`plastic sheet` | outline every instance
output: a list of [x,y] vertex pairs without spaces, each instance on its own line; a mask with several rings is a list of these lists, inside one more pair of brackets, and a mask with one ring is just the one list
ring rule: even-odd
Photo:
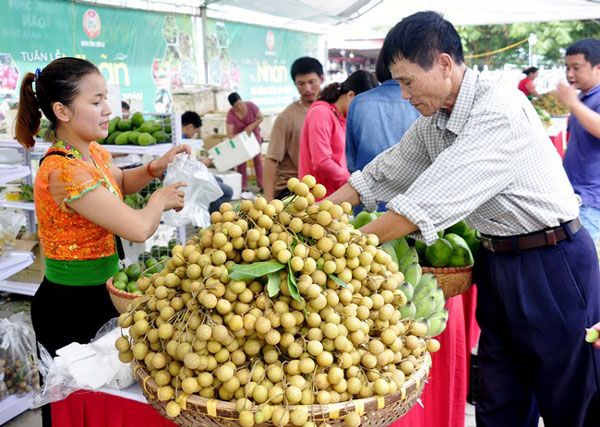
[[176,227],[184,226],[190,223],[197,227],[205,227],[210,225],[210,215],[208,209],[210,203],[223,195],[223,193],[214,176],[211,174],[203,163],[197,160],[189,158],[186,154],[179,154],[169,166],[167,172],[164,182],[165,186],[181,181],[186,182],[186,187],[182,187],[185,194],[184,207],[181,211],[177,212],[171,210],[164,213],[163,218],[166,225]]
[[45,381],[39,392],[34,394],[32,407],[37,407],[64,399],[72,393],[80,389],[96,390],[102,387],[109,387],[117,389],[123,389],[128,387],[135,381],[130,366],[120,362],[114,343],[121,333],[121,328],[116,327],[113,319],[99,331],[95,339],[87,345],[72,343],[58,350],[56,358],[52,359],[45,349],[40,348],[41,359],[40,370]]
[[39,376],[37,368],[36,345],[35,336],[28,313],[20,312],[6,319],[0,319],[0,400],[8,395],[26,393],[37,390],[39,386]]

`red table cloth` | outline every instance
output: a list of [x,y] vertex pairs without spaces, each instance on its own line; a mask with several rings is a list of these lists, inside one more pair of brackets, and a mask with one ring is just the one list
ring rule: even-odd
[[52,427],[178,427],[163,417],[152,407],[148,404],[99,392],[85,391],[81,390],[72,394],[65,399],[51,404],[52,422]]

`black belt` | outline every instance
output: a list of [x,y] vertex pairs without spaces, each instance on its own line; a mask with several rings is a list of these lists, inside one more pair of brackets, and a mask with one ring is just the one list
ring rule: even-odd
[[571,235],[575,234],[582,226],[578,217],[557,227],[547,229],[525,235],[508,237],[481,236],[481,243],[484,248],[492,252],[507,252],[530,249],[548,246],[554,246],[559,242],[566,239]]

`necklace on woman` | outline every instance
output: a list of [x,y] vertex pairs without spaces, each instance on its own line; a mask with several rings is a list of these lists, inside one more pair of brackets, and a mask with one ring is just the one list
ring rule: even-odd
[[71,145],[60,139],[54,139],[56,140],[52,143],[55,147],[64,149],[68,151],[74,157],[82,160],[86,162],[88,161],[88,157],[82,155],[80,151],[78,149]]

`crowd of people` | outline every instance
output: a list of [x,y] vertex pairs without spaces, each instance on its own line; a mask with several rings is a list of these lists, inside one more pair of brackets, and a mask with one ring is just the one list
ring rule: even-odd
[[[463,219],[481,233],[483,248],[476,256],[474,279],[478,288],[477,317],[481,330],[478,355],[482,389],[476,409],[478,426],[537,426],[540,413],[546,426],[600,426],[600,353],[582,339],[584,329],[600,319],[600,275],[595,245],[600,239],[600,108],[600,41],[583,40],[566,49],[567,84],[557,87],[557,98],[571,110],[569,147],[562,165],[526,95],[535,96],[536,69],[526,69],[527,77],[513,91],[489,84],[465,65],[461,41],[455,28],[436,12],[420,12],[403,19],[388,33],[377,62],[376,75],[362,70],[323,88],[324,69],[316,58],[301,57],[292,64],[290,74],[300,97],[279,114],[274,124],[267,153],[252,158],[258,186],[268,200],[287,196],[287,179],[310,174],[326,186],[329,200],[338,203],[348,201],[358,209],[386,212],[362,229],[378,236],[381,242],[407,235],[431,245],[438,237],[437,232]],[[118,271],[119,237],[141,242],[156,232],[162,211],[184,207],[183,181],[155,191],[144,209],[131,209],[121,200],[163,174],[176,154],[192,152],[186,144],[175,146],[161,157],[141,166],[123,170],[114,165],[107,150],[94,141],[107,135],[110,113],[105,80],[94,64],[79,58],[60,58],[23,78],[15,137],[25,148],[33,148],[42,113],[49,119],[51,146],[39,167],[34,193],[40,240],[46,256],[46,276],[32,302],[32,318],[38,341],[52,353],[73,341],[88,342],[102,324],[116,314],[104,289],[105,281]],[[415,407],[397,426],[458,426],[465,419],[466,384],[456,384],[458,373],[449,367],[450,350],[443,350],[434,363],[424,407],[445,409],[433,411]],[[227,117],[227,136],[245,132],[262,142],[260,124],[263,118],[258,106],[232,92]],[[194,138],[203,124],[199,114],[187,111],[182,117],[183,138]],[[231,189],[220,181],[224,196],[209,208],[213,210],[231,196]],[[450,325],[448,349],[462,338]],[[454,363],[464,363],[465,346],[452,353]],[[245,165],[241,166],[242,188],[249,188]],[[458,324],[461,308],[451,308],[450,318]],[[75,303],[82,300],[96,301],[92,306]]]

